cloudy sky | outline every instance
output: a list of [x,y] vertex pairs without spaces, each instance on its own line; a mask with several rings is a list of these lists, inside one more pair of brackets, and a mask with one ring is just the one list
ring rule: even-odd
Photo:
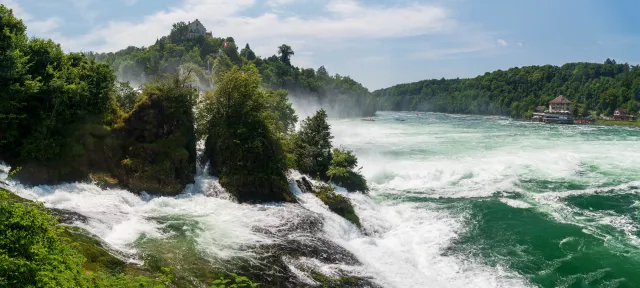
[[26,22],[30,36],[51,38],[60,43],[66,51],[114,51],[130,46],[147,46],[170,31],[172,23],[198,19],[216,36],[233,36],[241,48],[247,41],[260,56],[271,56],[282,42],[291,45],[296,53],[292,61],[297,65],[316,68],[323,64],[332,73],[351,76],[372,90],[396,84],[431,78],[473,77],[488,71],[526,65],[561,64],[574,61],[602,62],[609,57],[621,62],[640,64],[640,35],[635,14],[640,6],[640,1],[624,0],[410,0],[115,0],[0,0]]

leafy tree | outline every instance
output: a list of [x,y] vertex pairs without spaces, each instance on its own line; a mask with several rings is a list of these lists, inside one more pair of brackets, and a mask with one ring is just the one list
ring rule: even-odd
[[271,121],[277,118],[270,114],[265,92],[261,90],[260,85],[261,81],[258,70],[253,66],[247,66],[242,70],[236,67],[221,73],[216,80],[218,84],[212,98],[208,103],[213,106],[207,109],[211,116],[207,126],[209,131],[206,143],[206,153],[212,167],[212,172],[220,177],[220,183],[241,202],[252,201],[295,201],[290,193],[284,172],[286,168],[285,157],[280,138]]
[[294,132],[295,126],[298,120],[298,116],[295,114],[295,110],[292,108],[291,103],[288,98],[288,94],[286,90],[280,90],[266,89],[265,93],[266,97],[266,104],[270,111],[268,112],[276,118],[277,122],[275,130],[280,132],[282,134],[289,134]]
[[282,45],[278,47],[278,53],[280,61],[290,66],[291,64],[290,60],[294,53],[293,49],[288,45],[284,44],[282,44]]
[[331,160],[331,150],[332,146],[331,141],[333,137],[330,132],[330,127],[327,121],[327,114],[322,108],[314,115],[306,118],[301,124],[300,130],[293,139],[292,149],[295,156],[295,166],[300,172],[326,179]]
[[0,46],[4,47],[0,55],[0,61],[3,65],[0,71],[0,115],[0,157],[14,167],[21,166],[26,163],[37,161],[45,163],[52,163],[58,160],[73,158],[83,153],[76,147],[80,141],[70,136],[76,132],[68,128],[73,124],[108,124],[114,122],[114,89],[115,75],[109,65],[88,59],[85,55],[77,53],[64,54],[59,45],[49,40],[35,39],[27,39],[25,32],[26,28],[5,6],[0,6],[0,13],[3,30],[0,34]]
[[186,23],[181,21],[173,24],[172,29],[170,34],[170,38],[173,43],[178,43],[186,39],[188,35],[189,31],[189,27]]
[[139,93],[131,87],[129,81],[125,82],[118,82],[117,87],[117,91],[116,96],[117,94],[118,103],[125,113],[132,111],[135,105],[141,99]]
[[248,61],[252,61],[256,59],[256,55],[255,54],[251,49],[248,43],[247,43],[245,47],[240,52],[240,56],[248,60]]

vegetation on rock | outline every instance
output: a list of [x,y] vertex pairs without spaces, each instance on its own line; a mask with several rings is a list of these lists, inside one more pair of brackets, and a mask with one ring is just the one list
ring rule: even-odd
[[322,185],[317,188],[316,195],[320,200],[326,204],[331,211],[341,216],[354,224],[359,228],[361,227],[360,219],[355,212],[350,200],[347,198],[335,192],[335,188],[330,185]]
[[632,66],[628,64],[618,64],[613,60],[607,59],[604,64],[590,63],[568,63],[561,66],[532,66],[495,71],[470,79],[436,79],[398,85],[372,92],[378,99],[379,109],[399,111],[426,111],[452,113],[504,115],[515,117],[524,117],[532,114],[536,106],[547,106],[550,101],[559,95],[564,95],[574,103],[576,116],[581,115],[585,117],[594,111],[598,114],[611,115],[616,108],[624,108],[633,113],[638,112],[640,97],[640,65]]
[[356,191],[365,192],[365,193],[369,191],[365,178],[359,172],[361,168],[356,169],[357,165],[357,159],[353,152],[344,148],[334,148],[332,152],[332,157],[330,166],[327,173],[331,181],[336,183],[349,191],[355,192]]
[[331,160],[331,150],[332,146],[331,141],[333,137],[330,132],[330,127],[327,121],[327,113],[322,109],[311,116],[302,121],[299,131],[292,140],[292,153],[295,159],[295,168],[303,173],[326,180]]
[[132,111],[124,117],[123,122],[114,129],[113,134],[118,146],[113,153],[114,158],[119,161],[113,171],[121,184],[134,191],[143,191],[163,195],[175,195],[181,192],[187,183],[193,183],[196,170],[196,138],[194,128],[194,116],[193,107],[195,103],[197,94],[195,89],[188,84],[190,78],[175,74],[167,80],[150,83],[144,86],[141,99]]
[[285,155],[281,141],[281,132],[286,132],[285,125],[280,119],[281,114],[274,113],[269,104],[269,98],[279,95],[272,93],[267,93],[260,88],[260,77],[256,68],[252,66],[246,66],[243,70],[236,67],[221,73],[217,80],[218,86],[208,102],[207,114],[201,117],[208,117],[208,136],[206,140],[206,154],[211,164],[211,172],[220,177],[220,183],[241,202],[252,201],[296,201],[289,190],[285,172],[286,168]]

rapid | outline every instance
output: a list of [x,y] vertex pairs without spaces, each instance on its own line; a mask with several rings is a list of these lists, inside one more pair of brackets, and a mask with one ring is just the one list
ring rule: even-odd
[[[640,129],[573,125],[556,125],[522,122],[500,117],[452,115],[429,113],[378,112],[374,122],[357,119],[331,120],[334,147],[341,145],[354,151],[371,188],[370,196],[338,190],[351,200],[363,226],[362,230],[335,214],[313,195],[301,193],[294,181],[289,184],[301,204],[275,204],[253,205],[236,203],[213,178],[200,167],[196,181],[177,197],[153,197],[145,194],[137,195],[121,189],[102,189],[93,184],[75,183],[52,186],[23,187],[20,183],[8,181],[9,189],[26,198],[42,201],[49,207],[71,210],[87,217],[87,221],[74,223],[95,234],[130,261],[142,261],[141,254],[188,247],[195,257],[207,259],[211,265],[269,267],[273,256],[264,250],[290,250],[291,246],[308,252],[287,253],[279,259],[290,275],[301,283],[313,284],[314,280],[302,270],[310,265],[328,275],[340,271],[366,278],[383,287],[640,287],[640,239],[638,210],[640,205],[640,146]],[[301,176],[292,170],[289,177],[294,180]],[[284,272],[264,268],[261,273]]]

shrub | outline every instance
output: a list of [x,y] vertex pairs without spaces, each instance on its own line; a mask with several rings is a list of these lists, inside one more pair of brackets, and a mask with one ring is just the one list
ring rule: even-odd
[[357,158],[351,151],[344,148],[333,148],[331,163],[327,175],[332,179],[330,180],[348,190],[353,192],[358,191],[367,193],[369,191],[365,178],[360,173],[360,167],[356,171],[357,163]]

